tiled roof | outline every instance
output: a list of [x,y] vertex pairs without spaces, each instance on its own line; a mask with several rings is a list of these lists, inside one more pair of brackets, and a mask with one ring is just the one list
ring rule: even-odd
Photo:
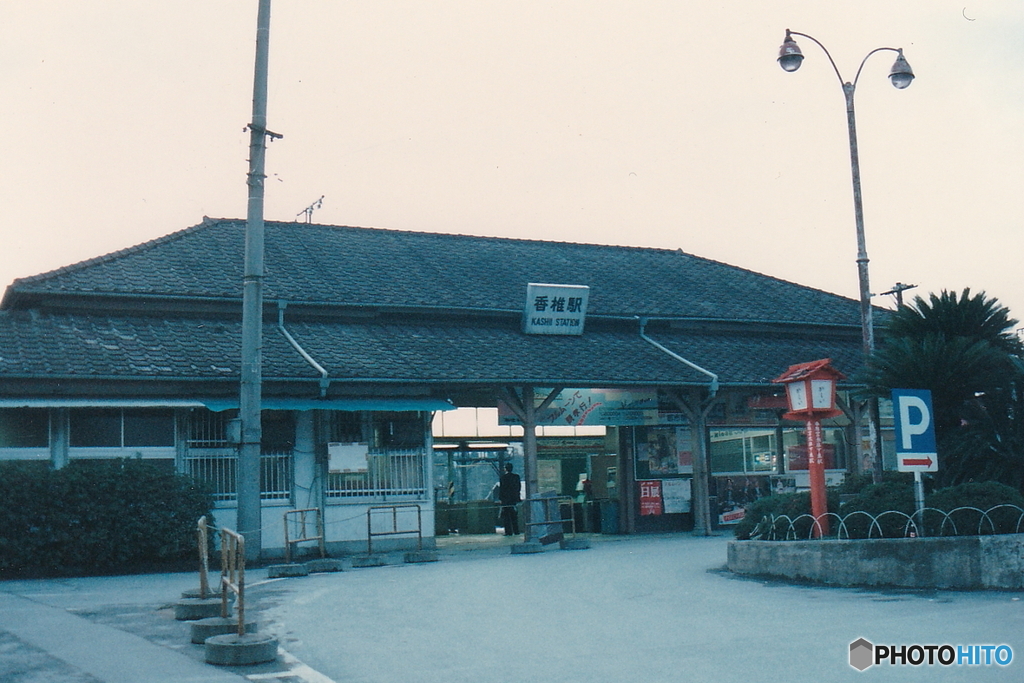
[[[856,301],[674,250],[576,244],[291,223],[266,222],[266,299],[346,305],[522,310],[527,282],[590,285],[589,315],[653,316],[822,323],[857,326],[860,318]],[[52,272],[14,281],[7,296],[30,293],[72,296],[86,294],[192,297],[240,299],[244,244],[244,220],[207,220],[199,225],[144,244]]]
[[[641,339],[638,330],[592,330],[581,336],[532,336],[522,334],[513,322],[497,322],[480,324],[292,323],[286,327],[303,348],[327,370],[332,380],[359,383],[554,383],[576,386],[707,384],[708,378]],[[240,324],[187,318],[69,316],[0,311],[0,378],[164,380],[238,379]],[[664,346],[717,375],[723,384],[763,384],[796,361],[831,356],[840,370],[851,371],[859,360],[859,341],[795,337],[767,334],[707,334],[666,330],[648,333]],[[320,375],[302,359],[273,324],[264,327],[264,378],[268,381],[297,379],[315,385]]]
[[[241,327],[239,323],[191,319],[163,319],[155,317],[119,317],[38,315],[17,311],[2,311],[0,315],[0,377],[65,378],[79,377],[136,379],[197,379],[237,378]],[[263,352],[265,361],[279,375],[295,377],[318,377],[317,373],[297,355],[284,338],[266,335]]]

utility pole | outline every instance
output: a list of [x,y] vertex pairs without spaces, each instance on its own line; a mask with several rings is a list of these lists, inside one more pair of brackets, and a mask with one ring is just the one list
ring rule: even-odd
[[917,287],[917,285],[900,283],[902,282],[898,282],[888,291],[883,293],[883,295],[893,295],[895,296],[898,308],[904,306],[903,297],[903,292]]
[[270,0],[259,0],[257,24],[252,119],[248,127],[250,134],[250,153],[248,179],[248,195],[243,284],[240,405],[241,437],[238,451],[237,472],[237,530],[245,537],[246,557],[247,561],[259,561],[262,546],[261,493],[260,481],[262,389],[262,345],[264,250],[264,192],[266,137],[282,137],[266,130],[267,89],[269,46]]

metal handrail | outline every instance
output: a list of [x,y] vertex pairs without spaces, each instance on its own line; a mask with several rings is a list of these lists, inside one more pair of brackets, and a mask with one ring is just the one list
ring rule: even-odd
[[[537,496],[527,500],[526,503],[530,505],[535,502],[540,502],[544,510],[544,515],[545,519],[542,521],[530,521],[526,523],[527,530],[531,527],[560,525],[560,529],[564,534],[564,526],[567,522],[571,524],[571,535],[574,540],[576,537],[576,530],[575,517],[573,510],[574,499],[570,496]],[[557,519],[548,514],[549,503],[554,503],[557,505],[558,517]],[[561,505],[568,505],[569,509],[569,518],[561,518]],[[531,534],[527,533],[527,539],[530,540]]]
[[[318,507],[285,511],[283,516],[284,526],[284,533],[286,562],[291,563],[292,544],[317,540],[321,558],[326,557],[324,530],[322,515]],[[316,535],[307,535],[307,513],[315,513],[315,525]],[[290,538],[289,529],[290,529],[289,516],[298,516],[298,520],[292,520],[300,534],[298,538]]]
[[200,517],[197,523],[197,538],[199,561],[200,597],[205,600],[211,593],[209,582],[208,531],[207,518],[205,515]]
[[226,620],[229,616],[229,607],[228,592],[233,592],[237,597],[238,627],[237,631],[239,636],[245,636],[245,542],[244,537],[236,532],[222,527],[221,532],[221,616]]
[[[392,505],[384,505],[370,506],[367,510],[367,527],[368,555],[372,555],[372,537],[377,536],[402,535],[416,533],[418,537],[418,550],[422,551],[422,507],[418,504],[396,504]],[[400,530],[397,525],[399,508],[416,508],[417,524],[416,529],[406,529]],[[391,510],[391,531],[373,531],[372,524],[373,512],[377,510]]]

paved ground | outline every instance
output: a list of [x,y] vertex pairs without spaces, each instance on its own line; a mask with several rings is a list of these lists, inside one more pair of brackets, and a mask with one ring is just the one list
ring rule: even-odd
[[[205,665],[202,646],[189,644],[189,625],[174,620],[171,606],[182,591],[198,584],[194,574],[178,574],[0,582],[0,680],[4,683],[115,683],[279,681],[283,683],[399,682],[614,681],[804,682],[880,679],[896,681],[1024,681],[1024,594],[1009,592],[890,591],[809,587],[734,578],[722,571],[728,538],[668,535],[648,537],[597,537],[589,550],[561,551],[555,547],[537,555],[510,555],[504,537],[489,538],[487,546],[457,538],[445,540],[437,563],[387,566],[267,581],[265,571],[248,572],[250,592],[262,629],[278,635],[283,649],[277,663],[239,669]],[[1014,658],[1010,665],[874,666],[862,673],[848,666],[848,644],[861,637],[881,645],[1010,645]]]

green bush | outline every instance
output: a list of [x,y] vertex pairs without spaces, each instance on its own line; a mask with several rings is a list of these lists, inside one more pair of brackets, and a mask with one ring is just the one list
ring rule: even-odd
[[[756,526],[766,519],[786,517],[775,524],[775,535],[784,539],[789,531],[790,521],[794,522],[793,528],[796,538],[803,539],[810,537],[813,522],[810,518],[811,505],[809,492],[774,494],[760,499],[747,508],[745,516],[734,529],[735,537],[742,540],[750,538]],[[829,489],[827,501],[828,509],[833,510],[838,508],[839,494],[837,490]],[[763,524],[758,531],[763,535],[767,534],[768,530]],[[809,515],[800,519],[803,515]]]
[[[941,489],[926,495],[923,524],[927,536],[962,534],[1024,533],[1024,497],[1015,488],[995,482],[977,482]],[[880,537],[903,537],[913,526],[908,527],[909,519],[916,511],[912,474],[888,472],[886,480],[879,484],[864,485],[865,479],[859,476],[852,486],[829,489],[828,509],[843,518],[845,527],[844,537],[855,538]],[[790,532],[790,520],[794,520],[795,537],[801,539],[810,537],[810,518],[798,519],[801,515],[810,514],[810,494],[805,492],[767,496],[757,501],[748,508],[746,516],[735,529],[737,539],[748,539],[763,519],[786,517],[775,524],[774,537],[784,539]],[[839,494],[852,490],[859,492],[845,499],[843,505],[839,506]],[[832,535],[839,531],[834,517],[830,523]],[[758,537],[767,536],[768,528],[762,524]],[[873,526],[872,519],[877,521],[877,527]]]
[[191,479],[175,473],[167,467],[141,460],[113,460],[109,461],[73,461],[61,470],[52,470],[44,463],[8,462],[0,464],[0,578],[15,576],[44,576],[125,572],[174,567],[196,559],[195,524],[202,514],[211,519],[212,498]]
[[993,481],[966,483],[938,490],[926,499],[926,508],[936,508],[947,513],[949,518],[926,510],[925,515],[926,530],[929,535],[952,535],[955,531],[960,534],[1017,533],[1023,531],[1020,508],[1024,510],[1024,498],[1018,490],[1010,486]]
[[[904,476],[893,476],[877,484],[868,485],[852,498],[845,501],[839,511],[840,516],[844,518],[846,533],[850,538],[866,538],[872,530],[872,518],[876,519],[881,531],[876,527],[870,536],[901,537],[905,535],[909,516],[913,514],[916,508],[913,488],[913,480]],[[853,514],[861,511],[867,514]],[[890,511],[896,514],[882,514]]]

